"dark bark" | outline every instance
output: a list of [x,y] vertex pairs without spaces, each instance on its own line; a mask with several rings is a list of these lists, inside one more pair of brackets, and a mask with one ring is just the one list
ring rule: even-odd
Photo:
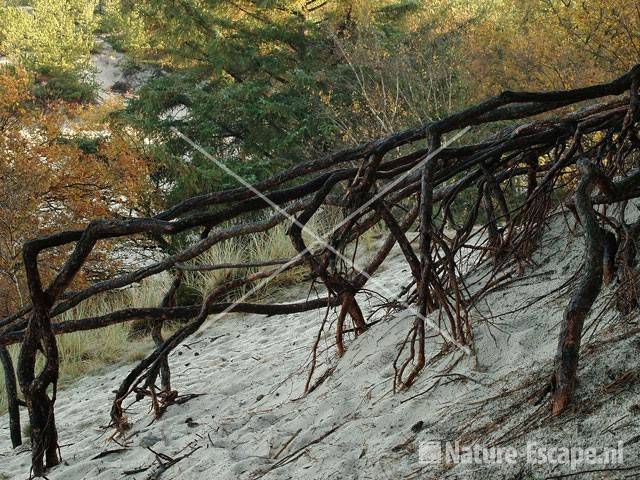
[[[23,248],[23,259],[33,309],[26,329],[19,357],[17,376],[28,411],[31,428],[31,440],[32,474],[37,477],[44,475],[45,470],[60,464],[58,441],[54,409],[56,396],[59,367],[58,349],[49,314],[55,295],[51,295],[43,289],[37,262],[39,246],[36,242],[27,242]],[[35,373],[36,357],[39,350],[44,355],[44,365],[39,375]],[[52,387],[52,397],[48,395],[48,387]],[[64,269],[59,275],[63,278],[66,273]]]
[[[100,316],[62,322],[53,324],[52,329],[56,335],[81,331],[93,330],[116,324],[137,320],[146,320],[156,322],[175,320],[182,321],[192,319],[198,315],[201,305],[189,305],[191,306],[174,307],[130,308],[117,311]],[[284,315],[320,309],[327,305],[328,297],[321,297],[312,300],[286,304],[264,304],[243,302],[239,303],[221,302],[208,306],[207,311],[209,315],[213,314],[238,312],[245,313],[251,313],[269,316],[278,315]],[[4,334],[0,337],[0,345],[4,346],[22,342],[25,337],[25,331],[17,331]],[[330,300],[330,305],[335,306],[335,300]]]
[[[431,249],[432,242],[433,200],[433,174],[436,158],[433,157],[425,163],[422,171],[419,218],[420,216],[420,280],[417,284],[418,292],[418,314],[414,321],[411,351],[412,361],[416,361],[413,368],[405,380],[402,379],[402,374],[408,363],[405,363],[399,374],[398,380],[400,385],[406,388],[411,386],[426,364],[425,349],[426,334],[425,329],[425,318],[432,306],[433,302],[430,291],[433,272]],[[440,135],[433,135],[431,139],[430,151],[434,151],[440,147]]]
[[9,421],[10,433],[13,449],[22,444],[22,440],[19,403],[15,373],[12,359],[6,347],[0,345],[0,363],[2,363],[5,382],[5,391],[7,398]]
[[397,222],[388,209],[382,202],[379,202],[376,208],[380,213],[391,233],[395,238],[399,245],[410,267],[414,279],[418,282],[420,281],[421,271],[420,261],[417,257],[409,241],[406,237],[402,228]]
[[615,234],[606,229],[603,233],[603,281],[605,285],[609,284],[615,279],[616,273],[616,256],[618,248],[618,243]]
[[537,153],[529,153],[526,155],[527,173],[527,198],[531,198],[537,187],[537,174],[539,166],[538,156]]
[[[147,388],[152,389],[155,387],[155,383],[159,373],[161,380],[161,390],[166,395],[171,395],[171,377],[168,357],[165,355],[154,369],[150,370],[147,380]],[[163,308],[167,308],[175,306],[177,293],[183,279],[183,275],[181,271],[177,271],[169,289],[165,294],[160,306]],[[162,334],[163,321],[158,321],[153,323],[151,330],[151,336],[156,348],[161,347],[164,342]]]
[[584,322],[601,289],[602,283],[604,245],[604,234],[596,218],[591,202],[590,193],[600,174],[592,164],[586,160],[582,159],[577,163],[582,177],[576,191],[575,198],[576,209],[584,230],[585,242],[585,254],[584,267],[581,280],[576,288],[564,313],[556,357],[556,369],[553,381],[553,398],[552,411],[553,415],[559,415],[566,409],[571,400],[575,386],[582,332]]

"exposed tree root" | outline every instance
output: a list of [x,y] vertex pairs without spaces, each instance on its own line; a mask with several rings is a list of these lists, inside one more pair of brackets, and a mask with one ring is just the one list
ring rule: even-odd
[[[555,208],[574,191],[575,164],[579,156],[582,177],[575,196],[566,206],[575,211],[585,230],[587,248],[584,275],[565,312],[554,379],[553,414],[562,412],[572,398],[583,322],[603,283],[618,283],[616,306],[625,313],[638,307],[635,242],[640,228],[608,214],[606,206],[617,205],[621,212],[628,201],[640,197],[640,171],[634,170],[640,155],[638,132],[640,65],[609,83],[565,91],[539,92],[506,92],[445,118],[292,167],[254,185],[264,196],[247,187],[196,196],[152,217],[90,222],[85,228],[55,233],[25,243],[23,257],[31,303],[0,321],[0,347],[22,342],[16,375],[30,415],[33,475],[40,476],[60,461],[54,411],[59,361],[55,335],[135,321],[148,322],[156,349],[122,380],[111,409],[112,427],[121,432],[129,427],[122,402],[132,394],[150,396],[156,417],[175,400],[169,369],[169,353],[200,328],[210,314],[236,312],[276,315],[339,306],[335,335],[338,357],[348,349],[345,333],[361,334],[369,327],[358,302],[360,293],[369,292],[386,299],[388,310],[417,307],[417,313],[394,362],[396,389],[412,386],[426,365],[426,329],[436,330],[450,348],[473,349],[473,324],[469,309],[491,290],[534,265],[533,256]],[[179,276],[159,307],[122,309],[97,317],[58,322],[51,320],[90,298],[167,271],[212,270],[239,267],[250,273],[215,288],[194,305],[175,306]],[[141,235],[154,239],[182,234],[186,244],[173,254],[74,291],[70,289],[97,244],[108,240],[114,242]],[[290,222],[289,236],[298,254],[289,260],[260,259],[254,263],[197,264],[201,254],[223,241],[246,238]],[[305,263],[312,278],[324,284],[325,295],[294,304],[228,303],[229,291],[274,277]],[[397,243],[412,275],[392,292],[374,283],[377,271]],[[326,241],[317,236],[309,246],[302,234],[311,219],[326,209],[339,209],[345,220],[328,233]],[[479,143],[447,143],[457,131],[496,122],[509,122],[507,127]],[[385,239],[364,265],[360,265],[359,239],[381,222],[389,231]],[[64,264],[55,266],[52,282],[43,286],[39,268],[43,252],[66,247],[71,250]],[[462,277],[489,258],[492,267],[470,293]],[[162,322],[173,320],[186,322],[168,338],[161,337]],[[325,318],[312,351],[311,371],[304,390],[311,390],[317,349]],[[420,233],[417,248],[406,233],[418,220]],[[44,368],[36,373],[36,356],[44,356]],[[602,206],[597,217],[592,205]],[[255,272],[255,267],[275,267]],[[595,185],[600,193],[590,194]]]
[[3,368],[5,384],[5,392],[7,399],[9,422],[10,436],[13,448],[19,447],[22,443],[22,436],[20,418],[20,403],[18,397],[17,387],[14,368],[12,359],[6,347],[0,345],[0,362]]
[[565,410],[571,400],[575,386],[582,332],[584,321],[600,291],[603,279],[603,260],[605,252],[605,235],[597,220],[591,204],[591,192],[595,184],[600,184],[603,176],[587,159],[581,159],[576,163],[582,176],[576,191],[575,200],[576,210],[585,233],[585,258],[584,269],[581,280],[572,296],[564,314],[556,357],[556,369],[552,383],[553,392],[552,415],[559,415]]

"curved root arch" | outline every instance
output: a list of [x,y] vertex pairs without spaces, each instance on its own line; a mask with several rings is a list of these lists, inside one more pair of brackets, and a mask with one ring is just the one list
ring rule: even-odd
[[[582,158],[596,170],[579,164],[582,174],[575,199],[565,205],[577,213],[587,235],[587,272],[566,312],[554,384],[554,413],[562,412],[571,398],[578,356],[581,322],[596,297],[604,260],[606,280],[637,278],[634,246],[640,226],[626,224],[624,219],[594,213],[592,205],[625,204],[640,195],[638,122],[640,65],[628,73],[609,83],[565,91],[543,92],[506,92],[448,117],[295,166],[255,185],[267,197],[256,195],[254,189],[240,188],[196,196],[152,217],[91,222],[86,228],[56,233],[27,242],[23,257],[31,303],[15,314],[0,320],[0,346],[23,342],[16,374],[31,421],[33,474],[38,475],[59,462],[54,406],[58,374],[56,335],[134,321],[149,321],[156,349],[130,372],[116,393],[111,414],[113,426],[122,431],[128,426],[123,404],[130,395],[149,396],[157,416],[177,397],[170,380],[169,353],[202,326],[209,314],[235,311],[272,315],[327,308],[338,308],[335,337],[338,356],[348,348],[348,335],[361,335],[371,324],[361,309],[363,292],[372,291],[385,298],[388,311],[416,306],[416,315],[396,359],[396,387],[409,387],[427,364],[426,330],[439,332],[447,345],[473,351],[472,308],[483,296],[532,264],[532,255],[548,221],[562,198],[570,198],[575,190],[576,160]],[[174,254],[72,292],[69,288],[97,244],[143,235],[153,239],[195,231],[190,243]],[[127,308],[100,316],[56,323],[52,319],[95,295],[127,286],[168,270],[177,278],[159,307]],[[246,238],[285,223],[297,255],[290,259],[266,259],[248,264],[198,265],[198,257],[220,242]],[[229,303],[228,294],[242,286],[250,287],[305,264],[312,279],[323,283],[327,296],[291,304]],[[218,268],[239,268],[247,274],[217,287],[195,305],[175,306],[181,270],[209,270]],[[397,243],[412,275],[404,286],[391,294],[373,285],[377,270]],[[302,232],[314,216],[329,208],[341,210],[344,221],[322,238],[307,245]],[[529,119],[499,131],[485,141],[467,145],[463,139],[448,143],[455,133],[474,125]],[[46,286],[40,277],[39,254],[67,245],[72,251]],[[359,239],[378,224],[386,226],[387,236],[364,264],[357,263]],[[471,285],[465,285],[465,274],[488,259],[489,273]],[[619,307],[627,310],[637,307],[635,294],[619,289]],[[182,326],[165,340],[160,333],[163,321],[182,320]],[[45,356],[45,368],[36,374],[34,362],[39,351]],[[602,232],[605,225],[616,232],[614,241]],[[316,365],[316,341],[307,391]],[[419,228],[419,242],[407,232]],[[600,193],[590,193],[594,184]],[[427,148],[419,146],[426,138]]]

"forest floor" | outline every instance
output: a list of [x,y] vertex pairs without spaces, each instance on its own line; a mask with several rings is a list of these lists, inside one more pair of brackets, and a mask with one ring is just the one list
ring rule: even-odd
[[[332,330],[322,336],[316,379],[326,376],[313,392],[303,397],[312,346],[325,313],[321,311],[273,317],[239,314],[209,320],[194,337],[176,349],[170,357],[174,386],[181,395],[201,394],[183,404],[170,406],[161,420],[152,421],[147,399],[130,407],[129,418],[132,428],[119,445],[109,440],[112,432],[106,429],[113,392],[132,366],[127,364],[84,379],[59,393],[56,408],[63,463],[48,474],[49,479],[157,479],[159,460],[187,456],[165,470],[161,479],[360,479],[434,478],[512,479],[567,478],[640,478],[640,339],[637,319],[621,319],[606,302],[610,289],[604,289],[586,325],[577,391],[571,408],[559,418],[551,418],[547,399],[535,402],[551,375],[559,325],[570,291],[561,287],[577,272],[583,257],[582,237],[570,234],[564,220],[556,216],[534,258],[535,263],[507,286],[489,294],[477,307],[473,319],[477,358],[454,348],[443,349],[443,341],[434,331],[428,342],[428,366],[410,390],[393,393],[394,359],[413,319],[402,312],[385,317],[381,311],[372,317],[379,321],[364,334],[348,342],[345,356],[336,358]],[[624,454],[621,464],[535,463],[525,455],[535,441],[539,447],[615,448],[622,442]],[[459,441],[461,446],[508,447],[518,451],[514,462],[454,463],[450,461],[429,463],[429,442]],[[0,418],[0,478],[28,478],[30,459],[27,445],[13,451],[8,442],[7,418]],[[381,266],[380,284],[366,286],[382,293],[396,292],[411,276],[398,249]],[[300,285],[277,301],[294,301],[306,298],[310,286]],[[380,299],[359,297],[366,312],[373,312]],[[480,268],[467,277],[468,289],[489,270]]]

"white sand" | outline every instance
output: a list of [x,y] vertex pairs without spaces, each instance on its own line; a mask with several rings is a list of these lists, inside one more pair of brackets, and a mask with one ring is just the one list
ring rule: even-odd
[[[571,446],[615,446],[618,440],[626,441],[625,466],[639,464],[639,410],[640,340],[639,336],[598,349],[585,347],[574,410],[557,420],[543,419],[549,408],[529,404],[524,399],[544,384],[549,374],[565,298],[543,300],[524,310],[493,319],[491,329],[480,317],[512,311],[559,287],[579,266],[582,256],[582,239],[572,240],[559,221],[535,257],[539,267],[527,270],[520,280],[488,296],[474,317],[479,366],[454,349],[428,368],[409,391],[392,394],[393,359],[413,320],[405,315],[384,319],[355,341],[350,340],[346,355],[337,361],[331,333],[322,339],[319,375],[330,365],[336,369],[312,394],[302,397],[310,351],[324,312],[266,318],[255,315],[232,315],[210,323],[171,356],[174,387],[182,394],[205,394],[182,405],[171,406],[161,420],[151,423],[147,399],[133,408],[130,417],[133,426],[124,451],[93,460],[100,452],[120,447],[108,440],[110,433],[101,428],[107,424],[112,392],[132,366],[123,366],[85,379],[58,394],[57,418],[64,463],[49,473],[49,479],[123,478],[123,472],[154,465],[153,450],[176,458],[197,446],[201,448],[166,471],[162,479],[269,479],[544,478],[544,474],[572,471],[564,466],[526,464],[477,466],[420,465],[417,446],[427,440],[457,439],[487,445],[503,437],[508,445],[523,449],[526,440]],[[8,443],[7,418],[1,418],[0,470],[7,478],[27,478],[30,459],[25,447],[13,453]],[[386,287],[395,291],[411,277],[398,251],[382,266],[380,278]],[[627,369],[637,372],[635,379],[622,385],[619,390],[603,388]],[[599,338],[621,333],[635,324],[602,323]],[[441,341],[435,338],[429,341],[428,356],[437,355]],[[292,291],[287,301],[305,298],[306,290]],[[153,473],[154,467],[126,478],[144,479]],[[495,421],[498,427],[477,434],[472,432]],[[522,437],[517,426],[532,418]],[[526,383],[533,383],[511,394],[504,393]],[[457,361],[447,376],[437,376]],[[478,401],[500,395],[504,397],[484,403]],[[334,429],[324,440],[311,443]],[[440,385],[413,399],[436,383]]]
[[102,95],[109,94],[111,88],[116,82],[124,80],[122,67],[125,60],[124,54],[114,50],[112,46],[101,38],[96,38],[96,48],[97,52],[91,55],[91,62],[95,69],[95,79],[99,86]]
[[127,60],[124,54],[115,50],[102,36],[97,36],[95,43],[95,50],[97,51],[90,56],[90,60],[95,76],[95,80],[99,88],[99,96],[100,100],[105,101],[111,97],[121,97],[122,93],[115,92],[111,90],[117,82],[123,82],[134,91],[152,75],[152,69],[148,68],[128,71],[125,69]]

